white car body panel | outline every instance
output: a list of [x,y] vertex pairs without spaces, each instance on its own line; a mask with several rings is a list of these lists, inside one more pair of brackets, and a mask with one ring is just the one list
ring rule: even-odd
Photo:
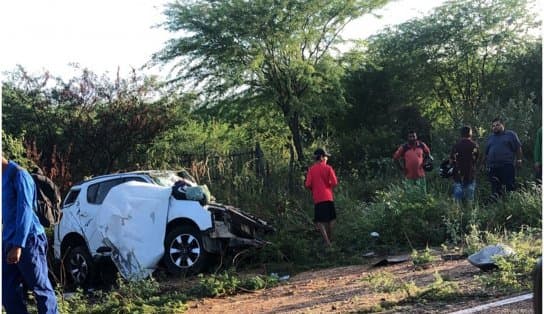
[[95,223],[98,236],[91,238],[90,246],[95,247],[106,246],[112,249],[111,258],[125,279],[141,279],[150,275],[164,254],[164,241],[171,189],[147,183],[137,182],[128,182],[113,187],[104,200],[96,216]]

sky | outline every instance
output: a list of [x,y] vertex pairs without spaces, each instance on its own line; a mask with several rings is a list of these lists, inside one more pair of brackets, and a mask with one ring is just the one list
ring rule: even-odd
[[[107,73],[113,77],[119,67],[122,74],[129,73],[132,68],[139,68],[150,60],[152,54],[160,50],[172,35],[156,25],[164,22],[163,7],[167,0],[97,0],[90,1],[75,0],[7,0],[0,3],[0,41],[2,45],[0,52],[0,73],[14,70],[19,63],[31,73],[38,74],[47,70],[54,75],[59,75],[66,79],[78,73],[69,64],[75,63],[100,75]],[[398,0],[389,3],[385,8],[375,12],[383,18],[367,15],[349,24],[342,35],[347,39],[366,38],[387,25],[399,24],[409,19],[429,13],[433,8],[443,3],[445,0]]]

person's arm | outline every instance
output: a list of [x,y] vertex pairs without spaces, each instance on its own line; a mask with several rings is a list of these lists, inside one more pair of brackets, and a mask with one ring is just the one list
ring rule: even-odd
[[305,186],[306,188],[311,190],[312,186],[312,180],[311,169],[308,169],[307,175],[305,183]]
[[489,154],[490,145],[489,144],[489,139],[486,141],[485,148],[483,151],[483,155],[482,153],[481,156],[478,166],[478,168],[486,170],[485,169],[486,163],[488,154]]
[[516,163],[518,166],[522,166],[521,165],[523,159],[523,155],[522,148],[523,147],[519,146],[516,152],[517,160],[516,159]]
[[481,156],[479,147],[477,143],[475,143],[475,145],[473,149],[472,156],[474,164],[477,165],[480,163]]
[[396,151],[393,156],[393,159],[395,163],[399,169],[404,170],[404,164],[403,160],[401,160],[404,156],[404,152],[403,145],[401,145]]
[[422,142],[424,153],[425,154],[429,155],[430,157],[431,155],[431,153],[429,148],[426,144]]
[[402,144],[395,152],[393,156],[394,161],[395,160],[398,160],[402,158],[404,154],[403,148]]
[[338,180],[335,173],[334,169],[331,166],[330,168],[330,172],[329,176],[330,178],[330,182],[329,182],[332,189],[338,185]]
[[17,195],[16,207],[15,236],[10,243],[16,247],[24,248],[30,229],[32,223],[35,197],[35,187],[32,178],[25,171],[17,171],[17,173],[14,177],[14,182]]

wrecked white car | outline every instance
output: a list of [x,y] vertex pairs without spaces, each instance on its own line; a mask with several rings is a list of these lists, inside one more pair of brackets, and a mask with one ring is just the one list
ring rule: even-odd
[[179,177],[177,172],[169,171],[143,171],[99,176],[83,182],[72,187],[63,202],[63,217],[54,230],[54,254],[64,268],[69,280],[78,285],[88,284],[96,270],[97,261],[103,258],[110,258],[124,278],[131,279],[145,278],[156,268],[161,260],[171,274],[198,273],[212,260],[214,255],[220,254],[231,248],[252,246],[259,247],[266,243],[258,238],[263,234],[273,230],[265,221],[232,207],[203,200],[189,200],[179,194],[179,181],[190,187],[197,186],[191,179]]

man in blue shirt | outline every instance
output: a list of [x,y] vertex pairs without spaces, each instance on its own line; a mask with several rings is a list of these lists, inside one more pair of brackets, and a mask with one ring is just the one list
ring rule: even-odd
[[34,212],[34,207],[36,203],[36,195],[35,184],[29,173],[12,161],[8,161],[2,156],[2,222],[3,226],[2,235],[2,304],[7,314],[28,313],[23,296],[23,283],[34,292],[39,313],[58,313],[56,297],[48,276],[48,269],[46,256],[47,248],[47,239],[43,228]]
[[491,184],[493,197],[497,198],[503,194],[503,184],[508,192],[515,190],[515,166],[520,166],[522,161],[522,149],[520,141],[516,133],[510,130],[505,130],[502,119],[496,118],[492,122],[492,126],[493,134],[488,137],[485,151],[487,166],[489,170],[489,177]]

